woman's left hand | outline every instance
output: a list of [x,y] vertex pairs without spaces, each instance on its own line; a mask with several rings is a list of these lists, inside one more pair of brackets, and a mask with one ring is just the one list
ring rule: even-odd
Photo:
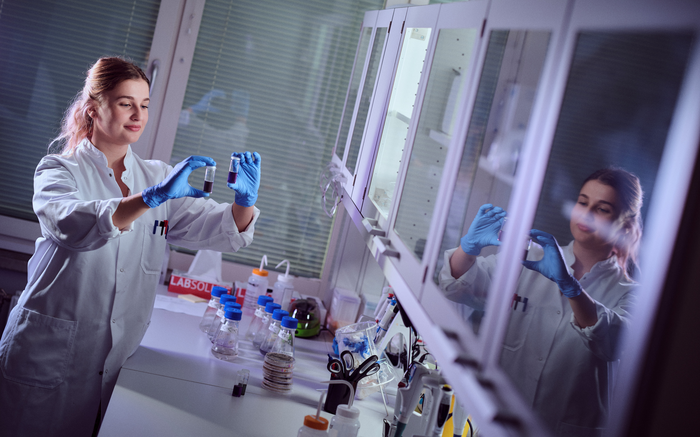
[[257,199],[260,182],[261,166],[261,157],[258,152],[247,152],[243,153],[233,153],[232,156],[236,156],[240,158],[240,169],[235,183],[227,183],[228,187],[236,191],[235,204],[246,207],[253,206]]
[[553,235],[532,228],[530,232],[530,237],[544,249],[544,257],[537,261],[525,260],[521,263],[527,268],[538,272],[556,283],[564,295],[569,298],[573,298],[581,294],[582,288],[576,279],[570,274],[566,265],[562,251]]

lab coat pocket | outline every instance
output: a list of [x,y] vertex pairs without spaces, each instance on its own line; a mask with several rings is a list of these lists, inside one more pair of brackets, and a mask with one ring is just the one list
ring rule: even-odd
[[141,267],[144,273],[149,274],[160,274],[166,245],[165,235],[161,236],[159,227],[154,235],[153,231],[153,227],[144,226],[142,234],[143,238],[141,257]]
[[36,387],[52,389],[62,383],[68,371],[72,357],[78,322],[60,319],[48,316],[23,308],[17,308],[12,321],[8,323],[6,337],[0,350],[0,366],[6,379]]
[[523,305],[519,305],[516,309],[512,311],[503,345],[503,348],[510,351],[515,351],[520,349],[524,344],[528,331],[529,331],[532,318],[535,317],[535,308],[527,308],[527,311],[522,311]]

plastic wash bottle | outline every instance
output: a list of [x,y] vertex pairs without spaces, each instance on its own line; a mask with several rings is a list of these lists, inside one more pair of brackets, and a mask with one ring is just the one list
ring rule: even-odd
[[267,259],[266,255],[263,255],[259,269],[253,269],[251,276],[249,277],[244,302],[244,308],[255,309],[258,297],[265,294],[267,292],[268,284],[268,271],[264,270],[264,266],[267,265]]
[[293,283],[292,285],[293,278],[289,275],[290,265],[289,261],[285,259],[276,266],[278,269],[282,264],[287,263],[286,271],[284,275],[278,273],[278,280],[274,285],[272,295],[274,302],[280,304],[282,309],[288,311],[293,289]]

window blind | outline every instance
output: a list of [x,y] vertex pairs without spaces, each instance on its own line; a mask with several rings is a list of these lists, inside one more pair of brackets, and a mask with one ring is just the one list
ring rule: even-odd
[[40,159],[46,154],[49,143],[58,134],[63,113],[82,86],[87,68],[101,56],[118,55],[127,57],[145,68],[160,4],[160,0],[68,0],[57,2],[50,0],[0,0],[0,117],[0,145],[3,155],[0,165],[0,214],[27,220],[37,221],[32,209],[33,181],[34,170]]
[[[208,0],[205,5],[171,160],[173,165],[190,155],[207,155],[217,160],[217,173],[212,198],[221,202],[232,202],[235,194],[225,184],[231,152],[258,151],[262,158],[262,177],[257,206],[261,211],[252,245],[236,253],[224,254],[224,259],[245,265],[258,266],[263,255],[267,255],[272,268],[284,259],[290,260],[290,273],[303,277],[320,278],[332,222],[322,211],[318,180],[323,169],[331,159],[365,11],[382,8],[383,0],[310,0],[298,1]],[[191,180],[193,186],[201,185],[203,171],[194,173]]]

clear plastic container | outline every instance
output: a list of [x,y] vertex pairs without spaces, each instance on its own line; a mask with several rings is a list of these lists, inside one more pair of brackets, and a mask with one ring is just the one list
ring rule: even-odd
[[307,415],[304,419],[303,425],[298,432],[297,437],[321,437],[328,436],[327,430],[328,428],[328,420],[322,417],[317,417],[313,415]]
[[244,301],[244,308],[254,309],[259,296],[266,295],[269,282],[268,279],[268,271],[264,270],[263,267],[267,262],[266,256],[264,255],[259,269],[253,269],[251,276],[248,279]]
[[259,349],[262,355],[264,356],[270,351],[279,332],[282,318],[289,315],[288,311],[281,309],[275,309],[272,314],[272,318],[265,336],[261,344]]
[[213,286],[211,293],[211,298],[205,311],[200,322],[199,330],[206,333],[211,325],[216,315],[219,306],[220,296],[229,292],[226,288],[218,286]]
[[260,328],[265,311],[265,307],[267,303],[272,301],[272,297],[265,295],[258,297],[254,315],[253,319],[249,325],[245,337],[246,340],[252,341]]
[[280,305],[276,303],[272,302],[268,302],[265,308],[265,312],[259,330],[257,331],[253,340],[253,345],[258,348],[259,348],[266,335],[267,335],[268,329],[272,319],[272,314],[275,309],[279,309]]
[[270,352],[273,353],[277,353],[294,357],[295,355],[295,351],[294,342],[295,332],[298,322],[296,318],[284,316],[281,322],[281,328]]
[[282,264],[287,263],[285,274],[278,274],[278,278],[273,287],[272,297],[275,303],[281,304],[281,309],[289,311],[289,305],[294,287],[293,286],[293,277],[289,273],[290,266],[289,261],[285,259],[276,266],[278,269]]
[[212,354],[217,358],[222,360],[229,361],[238,356],[239,325],[242,315],[242,310],[235,308],[231,308],[225,312],[225,317],[224,321],[214,337],[214,341],[211,350]]
[[359,416],[360,412],[356,407],[345,405],[338,405],[335,416],[331,420],[328,432],[329,437],[357,437],[359,432],[360,426]]
[[219,302],[219,306],[210,326],[207,332],[208,337],[211,342],[215,334],[221,321],[225,315],[225,306],[226,302],[235,302],[235,296],[228,294],[222,294]]

